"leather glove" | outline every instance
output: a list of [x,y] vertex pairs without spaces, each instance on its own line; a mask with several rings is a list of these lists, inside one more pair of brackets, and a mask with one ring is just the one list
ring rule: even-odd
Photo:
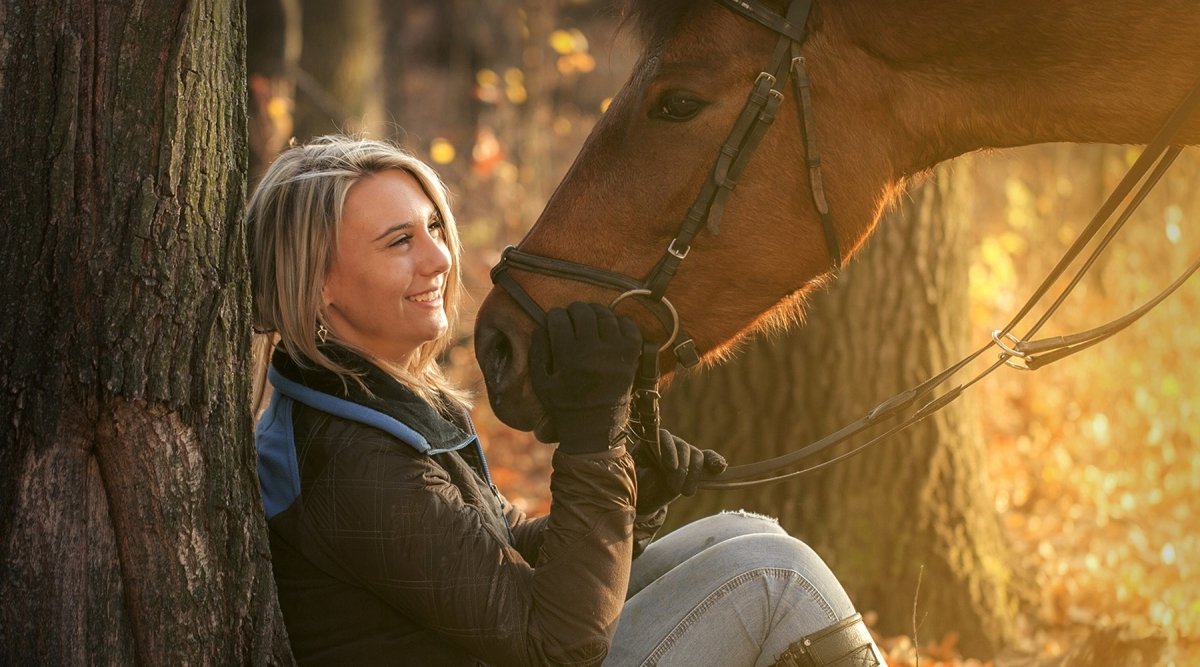
[[605,305],[576,302],[564,309],[552,309],[547,312],[545,325],[534,332],[530,352],[530,371],[534,391],[555,426],[561,449],[568,453],[590,453],[603,451],[620,438],[627,418],[630,388],[632,384],[641,347],[641,334],[631,319],[617,316]]
[[660,451],[660,460],[655,460],[648,447],[635,447],[634,456],[638,485],[638,491],[635,508],[638,516],[649,515],[664,507],[681,495],[688,496],[694,495],[704,477],[718,475],[727,468],[727,463],[723,456],[714,450],[702,450],[663,429],[659,429]]

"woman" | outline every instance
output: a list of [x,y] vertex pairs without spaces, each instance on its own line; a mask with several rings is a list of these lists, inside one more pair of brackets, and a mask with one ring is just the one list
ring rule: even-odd
[[536,391],[562,440],[553,458],[552,510],[535,520],[508,504],[493,484],[466,409],[466,397],[440,373],[436,360],[449,344],[459,297],[459,239],[444,187],[432,169],[390,144],[335,136],[290,149],[276,159],[249,201],[255,329],[278,343],[258,374],[274,389],[256,430],[259,468],[280,602],[295,655],[301,664],[717,664],[817,664],[802,638],[834,657],[875,649],[839,584],[815,555],[769,520],[742,513],[721,515],[686,527],[641,551],[662,523],[667,503],[681,493],[693,493],[702,473],[722,470],[725,462],[666,434],[663,461],[638,466],[623,446],[626,408],[642,338],[633,323],[602,306],[578,303],[550,312],[531,352]]

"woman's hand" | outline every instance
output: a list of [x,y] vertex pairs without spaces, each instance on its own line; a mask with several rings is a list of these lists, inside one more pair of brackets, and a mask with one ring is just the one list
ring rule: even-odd
[[697,491],[702,480],[722,473],[728,466],[723,456],[714,450],[702,450],[663,429],[659,429],[660,456],[657,461],[647,447],[634,448],[634,457],[638,481],[638,493],[636,503],[636,515],[643,516],[652,514],[682,495],[691,496]]
[[576,302],[564,309],[556,308],[547,312],[545,326],[534,332],[530,352],[530,369],[533,388],[555,426],[561,449],[568,453],[587,453],[603,451],[619,438],[627,417],[629,395],[642,343],[641,334],[631,319],[617,316],[605,305]]

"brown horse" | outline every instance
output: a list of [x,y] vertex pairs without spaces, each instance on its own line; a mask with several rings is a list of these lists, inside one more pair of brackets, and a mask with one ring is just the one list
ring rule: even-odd
[[[851,253],[861,244],[907,178],[971,150],[1055,141],[1145,144],[1200,76],[1200,4],[1195,0],[1079,0],[990,2],[983,0],[815,0],[802,49],[810,73],[815,124],[807,128],[821,151],[824,185],[839,247]],[[520,248],[524,251],[594,266],[641,278],[662,254],[712,169],[719,149],[743,107],[757,74],[765,67],[778,37],[771,30],[712,0],[642,0],[629,3],[628,13],[644,44],[643,55]],[[702,230],[666,293],[706,360],[717,359],[737,339],[758,328],[798,321],[805,294],[830,274],[831,256],[809,187],[802,128],[795,98],[789,87],[778,117],[740,177],[724,211],[719,236]],[[477,354],[495,413],[512,427],[531,430],[543,421],[526,376],[526,353],[533,322],[507,293],[494,289],[480,310],[476,331]],[[617,292],[569,280],[514,270],[512,275],[543,309],[577,300],[609,301]],[[621,306],[637,318],[649,338],[662,337],[660,324],[643,309]],[[1178,140],[1200,144],[1200,120],[1190,120]],[[782,13],[782,1],[765,4]]]

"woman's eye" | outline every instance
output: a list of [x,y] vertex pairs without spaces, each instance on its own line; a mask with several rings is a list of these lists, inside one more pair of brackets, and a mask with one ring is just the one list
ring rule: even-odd
[[660,98],[654,113],[656,117],[671,121],[686,121],[694,117],[707,103],[690,94],[674,91],[663,94]]
[[389,244],[389,247],[393,247],[402,245],[406,245],[411,239],[411,235],[406,234],[399,237]]
[[444,233],[445,223],[441,220],[437,220],[430,223],[428,228],[431,235],[435,238],[441,238]]

